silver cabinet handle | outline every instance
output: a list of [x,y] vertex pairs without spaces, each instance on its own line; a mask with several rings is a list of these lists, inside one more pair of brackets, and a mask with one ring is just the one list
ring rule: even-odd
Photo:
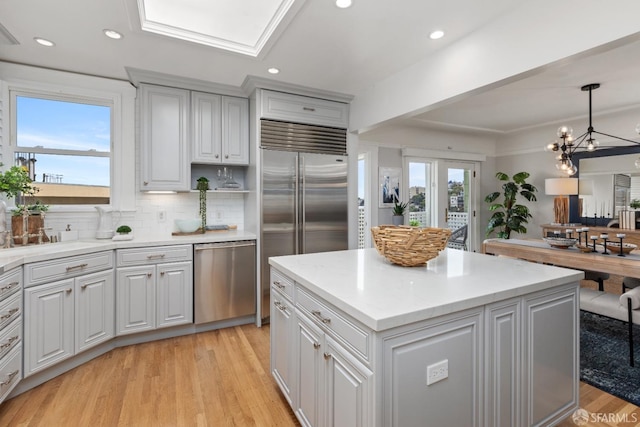
[[303,107],[303,110],[306,111],[315,112],[315,108],[309,107]]
[[323,317],[320,311],[316,310],[313,310],[312,313],[315,317],[319,319],[322,323],[326,324],[330,323],[331,319],[329,318]]
[[155,255],[149,255],[148,254],[147,259],[151,260],[152,259],[161,259],[165,257],[165,254],[157,254]]
[[1,344],[0,345],[0,350],[3,350],[11,346],[13,343],[15,341],[20,337],[16,335],[17,336],[10,337],[5,343]]
[[0,287],[0,293],[4,293],[5,291],[9,290],[14,287],[18,285],[20,283],[18,282],[12,282],[4,286]]
[[324,355],[325,360],[327,360],[331,358],[331,354],[327,352],[325,352]]
[[66,271],[69,272],[73,270],[80,269],[82,269],[88,266],[88,264],[87,263],[83,263],[78,265],[66,267]]
[[282,304],[281,302],[276,300],[274,303],[275,306],[280,310],[285,313],[287,313],[287,307]]
[[314,349],[319,349],[321,345],[319,344],[321,343],[315,343],[314,344],[313,343]]
[[9,310],[8,311],[6,314],[0,315],[0,321],[3,321],[10,318],[15,314],[19,312],[19,310],[18,308],[14,308]]
[[279,280],[278,282],[277,280],[273,282],[274,285],[280,289],[285,289],[285,285],[283,285]]
[[2,387],[9,384],[13,379],[19,372],[19,370],[16,370],[8,374],[7,375],[7,380],[0,382],[0,387]]

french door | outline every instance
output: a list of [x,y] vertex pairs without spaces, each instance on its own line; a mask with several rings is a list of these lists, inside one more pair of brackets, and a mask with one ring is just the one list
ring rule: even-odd
[[437,184],[437,207],[437,227],[449,228],[454,231],[466,226],[466,232],[467,238],[465,244],[460,244],[460,249],[472,249],[470,237],[475,235],[475,194],[475,163],[443,160],[438,162]]

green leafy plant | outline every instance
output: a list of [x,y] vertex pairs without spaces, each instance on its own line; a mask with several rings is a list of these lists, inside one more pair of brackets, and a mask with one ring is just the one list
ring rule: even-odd
[[122,234],[126,234],[131,232],[132,231],[131,227],[130,227],[126,225],[120,225],[116,230],[117,233]]
[[39,200],[34,203],[29,205],[20,204],[16,204],[16,208],[13,210],[12,216],[22,216],[26,211],[30,214],[40,214],[44,212],[48,211],[49,207],[48,205],[42,204]]
[[632,200],[631,201],[629,205],[631,207],[629,208],[636,209],[640,208],[640,200],[638,199],[634,199]]
[[409,223],[410,226],[416,227],[420,226],[420,222],[417,220],[410,220]]
[[408,202],[402,203],[397,200],[394,201],[394,206],[392,210],[393,215],[398,216],[403,216],[405,212],[408,205]]
[[196,187],[199,191],[199,214],[201,218],[201,223],[202,223],[201,227],[202,233],[206,233],[206,192],[209,188],[209,180],[205,177],[201,177],[197,179],[197,187]]
[[[19,196],[32,196],[39,190],[32,185],[32,181],[30,177],[27,169],[19,166],[13,166],[1,174],[0,175],[0,192],[4,193],[8,200]],[[0,166],[4,166],[1,162]]]
[[[485,197],[485,202],[490,203],[489,211],[493,213],[488,223],[486,231],[487,238],[492,232],[497,231],[497,237],[506,239],[510,238],[511,232],[522,233],[526,233],[527,230],[525,225],[532,216],[528,207],[517,203],[517,196],[519,195],[531,202],[537,200],[535,194],[538,188],[526,182],[530,175],[528,172],[521,172],[514,174],[511,181],[509,181],[509,176],[502,172],[498,172],[495,177],[501,181],[506,181],[502,186],[503,192],[493,192]],[[502,195],[505,197],[502,203],[493,203]]]

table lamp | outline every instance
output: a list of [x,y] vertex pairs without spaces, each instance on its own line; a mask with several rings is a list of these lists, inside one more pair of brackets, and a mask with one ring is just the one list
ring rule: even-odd
[[568,196],[578,194],[578,178],[550,178],[545,180],[545,194],[557,196],[554,200],[554,223],[561,224],[567,224],[569,221],[569,201]]

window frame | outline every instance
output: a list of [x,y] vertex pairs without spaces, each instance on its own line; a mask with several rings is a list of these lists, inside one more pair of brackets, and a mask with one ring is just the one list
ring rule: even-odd
[[[20,149],[16,147],[15,110],[12,104],[11,93],[26,93],[37,97],[59,99],[83,100],[98,105],[107,105],[111,107],[111,137],[110,186],[111,190],[110,205],[113,209],[121,211],[136,211],[136,163],[135,159],[136,147],[135,134],[136,88],[127,81],[92,76],[9,63],[0,62],[0,83],[1,87],[0,110],[0,160],[6,165],[13,164],[15,151]],[[94,205],[52,205],[49,212],[95,212]]]

